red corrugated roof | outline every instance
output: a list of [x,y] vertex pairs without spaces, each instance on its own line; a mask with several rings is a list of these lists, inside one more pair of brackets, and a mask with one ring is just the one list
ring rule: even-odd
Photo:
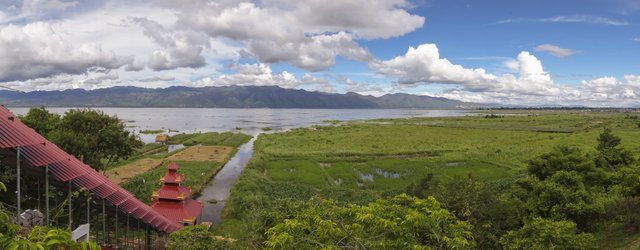
[[42,166],[54,163],[66,158],[68,159],[69,155],[65,152],[52,143],[43,142],[33,145],[29,145],[21,147],[21,153],[30,161],[31,165],[38,166]]
[[0,106],[0,148],[10,148],[21,147],[22,157],[33,166],[40,167],[48,165],[52,174],[60,181],[70,181],[79,187],[87,189],[99,198],[108,200],[112,204],[117,205],[119,210],[145,222],[158,230],[172,232],[183,226],[155,211],[149,206],[136,199],[132,194],[110,181],[106,177],[59,148],[22,123],[6,108]]
[[25,125],[18,120],[11,112],[4,107],[0,107],[0,127],[3,129],[0,129],[0,148],[12,148],[20,146],[33,145],[46,141],[46,140],[30,128]]
[[190,197],[191,189],[183,186],[171,185],[163,185],[159,191],[157,192],[158,196],[158,198],[163,199],[183,200]]
[[157,201],[151,204],[151,207],[158,212],[168,218],[174,221],[179,222],[187,221],[189,219],[194,219],[198,217],[200,213],[202,208],[202,204],[198,201],[192,199],[188,199],[182,202],[166,201]]
[[160,179],[162,182],[167,183],[180,183],[184,181],[185,179],[185,177],[183,175],[176,172],[167,172],[167,174]]

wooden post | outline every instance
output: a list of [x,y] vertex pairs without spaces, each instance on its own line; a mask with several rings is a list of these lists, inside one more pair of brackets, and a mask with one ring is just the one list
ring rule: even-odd
[[116,244],[117,247],[119,244],[118,226],[118,216],[119,212],[118,210],[118,206],[116,206],[116,213],[115,220],[116,218],[115,228]]
[[128,240],[129,226],[130,226],[129,221],[130,215],[131,214],[127,213],[127,221],[125,233],[125,249],[127,248],[129,244]]
[[141,248],[141,240],[140,233],[141,235],[140,230],[140,219],[138,219],[137,222],[137,228],[136,232],[138,233],[136,233],[137,239],[137,249],[140,250]]
[[41,211],[41,194],[40,181],[37,181],[37,194],[38,198],[37,199],[37,203],[38,211]]
[[148,250],[151,250],[151,233],[149,227],[148,223],[147,225],[146,223],[146,234],[145,238],[146,246],[145,248]]
[[103,198],[102,200],[102,208],[103,222],[102,220],[103,233],[102,238],[103,236],[103,245],[107,244],[105,240],[107,235],[106,232],[106,219],[105,206],[105,202]]
[[73,231],[72,222],[73,224],[72,217],[72,195],[71,180],[69,180],[68,185],[68,198],[69,218],[69,230],[72,231]]
[[49,165],[46,165],[45,168],[45,199],[46,219],[46,226],[49,226],[50,221],[50,217],[49,212],[50,214],[49,199]]
[[87,202],[86,207],[87,205],[86,214],[86,218],[87,224],[90,224],[90,200],[91,196],[89,194],[87,198]]
[[18,146],[16,149],[17,153],[17,157],[16,155],[17,161],[16,171],[17,175],[17,201],[17,216],[20,216],[21,210],[21,181],[20,164],[21,152],[21,148]]

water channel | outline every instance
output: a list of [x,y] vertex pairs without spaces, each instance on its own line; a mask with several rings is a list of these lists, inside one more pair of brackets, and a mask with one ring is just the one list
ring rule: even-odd
[[252,156],[253,152],[253,144],[258,135],[256,134],[250,141],[239,147],[236,154],[226,163],[222,169],[212,180],[197,199],[203,203],[204,207],[201,216],[201,221],[206,221],[213,222],[214,225],[219,223],[221,218],[222,213],[227,200],[230,194],[231,187],[235,183],[245,166]]

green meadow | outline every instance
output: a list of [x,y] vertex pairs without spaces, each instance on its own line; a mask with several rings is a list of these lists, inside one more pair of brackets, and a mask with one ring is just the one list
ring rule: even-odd
[[637,157],[640,153],[640,123],[636,114],[618,112],[556,111],[509,111],[499,115],[472,114],[461,117],[394,119],[384,119],[301,128],[281,133],[263,134],[255,141],[253,157],[232,190],[230,199],[226,206],[222,223],[213,229],[218,234],[237,238],[239,247],[260,247],[265,230],[299,210],[298,202],[316,197],[333,199],[343,203],[365,204],[377,198],[405,192],[408,186],[421,180],[431,173],[438,180],[445,183],[457,177],[472,176],[487,183],[503,183],[507,185],[517,178],[524,175],[528,161],[550,151],[558,145],[578,146],[588,153],[594,153],[598,137],[605,127],[611,128],[614,134],[622,138],[622,145]]
[[442,180],[450,179],[455,176],[472,174],[481,179],[494,180],[516,175],[522,172],[529,159],[547,152],[557,145],[576,145],[587,151],[595,151],[596,139],[603,127],[612,128],[617,135],[622,137],[625,147],[635,153],[640,153],[640,129],[633,119],[625,119],[625,114],[619,113],[548,113],[517,116],[506,116],[502,118],[486,118],[482,116],[475,116],[444,118],[421,118],[397,120],[381,120],[335,126],[322,126],[299,129],[284,133],[263,135],[255,143],[256,155],[264,159],[262,166],[267,176],[276,181],[291,181],[310,185],[319,188],[330,186],[379,190],[402,190],[410,183],[421,179],[428,173],[433,173]]

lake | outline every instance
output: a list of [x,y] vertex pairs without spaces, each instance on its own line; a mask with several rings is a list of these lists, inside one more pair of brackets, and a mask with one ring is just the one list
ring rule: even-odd
[[[450,116],[461,116],[469,114],[467,110],[425,110],[403,109],[268,109],[264,108],[254,109],[199,108],[106,108],[95,108],[101,110],[110,115],[115,115],[124,120],[131,130],[137,132],[141,130],[162,129],[169,129],[187,133],[215,131],[233,131],[239,128],[242,132],[252,135],[256,135],[261,132],[263,128],[270,128],[276,131],[308,126],[326,124],[325,121],[334,120],[350,121],[383,118],[437,117]],[[28,108],[8,108],[16,114],[23,115],[28,112]],[[63,115],[69,108],[47,108],[49,111]],[[152,142],[156,136],[140,134],[141,139],[146,142]]]

